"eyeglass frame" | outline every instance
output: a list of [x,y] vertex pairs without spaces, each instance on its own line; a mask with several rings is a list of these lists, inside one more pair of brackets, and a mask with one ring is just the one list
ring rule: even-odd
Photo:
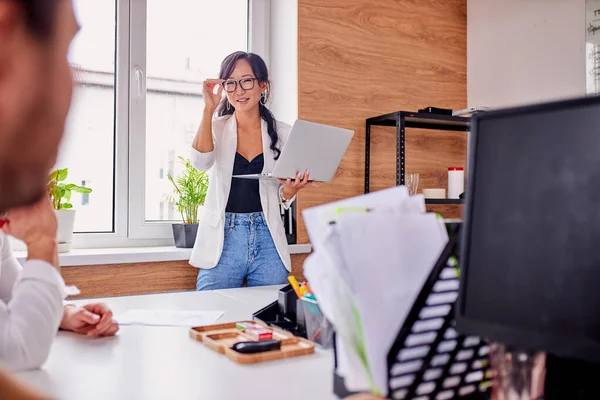
[[[239,80],[233,80],[231,79],[223,81],[221,85],[222,85],[224,91],[228,93],[233,93],[237,90],[238,86],[242,88],[242,90],[250,90],[254,89],[255,85],[255,81],[259,81],[259,79],[254,77],[250,78],[246,77],[248,78],[243,78]],[[244,88],[241,83],[242,81],[246,81],[247,80],[251,80],[252,82],[252,87],[248,88]],[[225,84],[229,82],[231,82],[235,83],[235,87],[233,90],[229,91],[225,88]]]

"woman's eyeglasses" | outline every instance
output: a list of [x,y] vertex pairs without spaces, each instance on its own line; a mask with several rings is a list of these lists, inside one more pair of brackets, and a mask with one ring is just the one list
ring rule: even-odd
[[229,93],[235,92],[237,88],[238,83],[243,90],[250,90],[254,88],[255,82],[259,79],[255,78],[244,78],[238,81],[232,80],[228,80],[222,83],[224,90]]

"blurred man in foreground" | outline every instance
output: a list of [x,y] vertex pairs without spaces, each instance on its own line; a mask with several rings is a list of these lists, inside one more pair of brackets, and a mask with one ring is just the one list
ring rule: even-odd
[[[37,368],[47,359],[54,336],[59,327],[94,336],[115,334],[118,328],[106,306],[99,304],[84,307],[64,306],[64,284],[58,263],[56,236],[56,218],[46,194],[47,175],[55,163],[71,100],[73,82],[67,55],[70,43],[78,29],[71,0],[0,0],[0,213],[3,232],[0,236],[1,253],[0,268],[0,362],[11,369]],[[0,381],[0,398],[27,399],[41,398],[1,376]],[[27,260],[21,268],[12,255],[7,234],[26,242],[28,253]]]

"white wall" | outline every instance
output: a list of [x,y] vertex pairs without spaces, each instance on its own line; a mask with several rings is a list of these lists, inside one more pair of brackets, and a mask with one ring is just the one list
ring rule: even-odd
[[468,106],[486,106],[494,108],[585,95],[586,91],[585,50],[585,0],[468,0],[467,71]]
[[298,111],[298,0],[271,0],[270,9],[270,70],[272,85],[272,98],[270,107],[276,119],[291,124],[297,119]]

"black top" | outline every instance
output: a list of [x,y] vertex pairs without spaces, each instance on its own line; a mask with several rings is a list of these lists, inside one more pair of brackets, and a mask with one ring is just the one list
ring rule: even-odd
[[[231,187],[225,212],[238,213],[243,213],[262,212],[259,189],[259,179],[254,179],[232,178]],[[262,153],[255,157],[252,161],[248,161],[244,156],[236,152],[233,170],[233,175],[258,174],[262,173],[264,165],[264,158]]]

